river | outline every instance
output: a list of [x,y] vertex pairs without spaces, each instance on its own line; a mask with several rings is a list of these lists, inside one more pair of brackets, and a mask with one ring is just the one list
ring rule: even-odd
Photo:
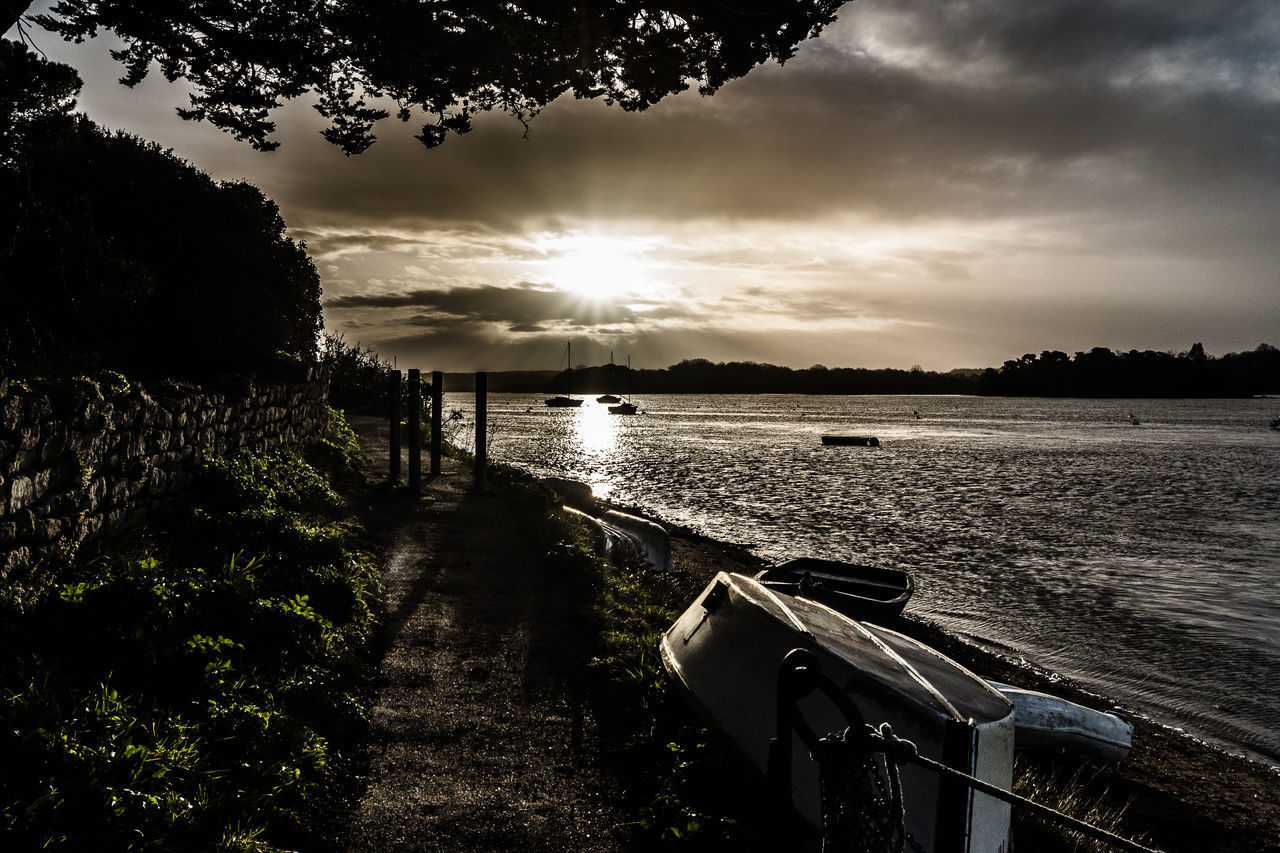
[[[542,475],[564,476],[589,482],[597,494],[726,541],[748,544],[769,560],[813,555],[907,569],[918,585],[908,609],[988,647],[1067,677],[1135,711],[1248,757],[1280,765],[1280,434],[1267,426],[1280,412],[1280,400],[1079,400],[912,396],[660,395],[637,399],[641,415],[614,416],[590,397],[580,409],[549,409],[536,394],[501,394],[489,397],[490,456]],[[464,446],[475,413],[472,395],[449,394],[443,409],[457,415],[450,426]],[[823,446],[824,432],[877,436],[879,448]]]

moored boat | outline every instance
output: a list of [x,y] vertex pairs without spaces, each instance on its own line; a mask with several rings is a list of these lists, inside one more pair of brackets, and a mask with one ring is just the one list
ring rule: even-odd
[[566,358],[568,363],[566,375],[567,395],[558,395],[544,400],[545,406],[558,408],[569,407],[580,407],[583,401],[572,396],[572,365],[571,342],[567,344],[567,354]]
[[[778,732],[780,663],[794,649],[806,650],[873,727],[889,722],[895,735],[913,742],[921,755],[953,766],[1006,790],[1012,783],[1015,716],[1010,702],[978,677],[940,653],[892,630],[856,621],[816,601],[774,592],[752,577],[721,572],[664,635],[660,644],[663,662],[674,681],[711,725],[723,732],[765,778],[769,771],[770,742]],[[948,781],[913,763],[899,768],[905,829],[913,846],[928,853],[1002,853],[1009,848],[1009,805],[994,798]],[[796,740],[790,749],[790,801],[796,812],[816,830],[823,822],[818,767],[806,745]],[[799,712],[814,733],[841,732],[852,721],[827,694],[815,693],[797,702]]]
[[914,582],[910,573],[899,570],[808,557],[792,559],[759,572],[755,578],[773,590],[817,600],[854,619],[882,622],[890,621],[900,615],[914,591]]
[[828,434],[822,434],[821,441],[824,445],[843,446],[861,446],[878,447],[880,443],[877,437],[871,436],[860,436]]
[[638,410],[637,406],[630,401],[630,379],[631,375],[630,358],[628,354],[627,373],[627,400],[623,403],[615,399],[614,402],[619,404],[609,406],[608,410],[610,414],[621,415],[635,415]]

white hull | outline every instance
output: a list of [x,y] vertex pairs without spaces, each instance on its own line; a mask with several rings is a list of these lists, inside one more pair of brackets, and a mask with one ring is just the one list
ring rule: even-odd
[[1110,762],[1119,762],[1127,756],[1131,748],[1133,727],[1131,723],[1113,714],[1095,710],[1056,696],[991,681],[991,685],[1012,702],[1015,708],[1016,730],[1016,744],[1017,748],[1069,751],[1093,756]]
[[[721,573],[663,636],[661,647],[665,667],[710,724],[723,731],[761,773],[762,781],[767,769],[769,743],[776,733],[777,677],[780,661],[792,648],[805,648],[817,655],[823,672],[845,687],[870,725],[889,722],[897,736],[913,741],[924,756],[952,764],[1008,791],[1012,783],[1014,718],[1011,704],[982,680],[939,653],[893,631],[852,620],[816,602],[774,593],[747,576]],[[951,785],[943,786],[935,774],[914,764],[901,767],[907,833],[927,853],[1007,853],[1010,809],[1004,802]],[[816,829],[821,823],[817,765],[798,739],[793,748],[792,800],[798,813]],[[798,703],[802,714],[819,735],[845,729],[844,717],[829,699],[816,692]]]

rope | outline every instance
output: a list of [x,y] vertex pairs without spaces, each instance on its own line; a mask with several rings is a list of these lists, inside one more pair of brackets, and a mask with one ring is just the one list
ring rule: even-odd
[[827,735],[819,740],[813,755],[819,764],[820,793],[823,823],[822,853],[902,853],[906,837],[901,785],[896,765],[885,753],[848,743],[851,727],[838,734]]
[[[963,783],[977,791],[1015,806],[1026,809],[1044,818],[1067,826],[1087,836],[1132,853],[1161,853],[1157,851],[1066,814],[920,755],[915,745],[894,735],[889,724],[885,722],[878,730],[869,725],[865,726],[862,740],[871,750],[883,753],[887,759],[897,764],[909,762],[915,763],[943,776]],[[842,740],[848,742],[848,728]]]

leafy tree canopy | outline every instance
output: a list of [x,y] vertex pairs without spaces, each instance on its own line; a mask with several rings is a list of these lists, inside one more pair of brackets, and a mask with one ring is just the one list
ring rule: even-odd
[[220,183],[155,145],[124,134],[106,134],[86,118],[69,114],[80,84],[72,68],[40,60],[18,43],[0,41],[0,126],[0,314],[0,373],[73,372],[105,367],[197,376],[262,368],[286,356],[307,361],[314,359],[321,318],[319,277],[304,247],[288,238],[276,205],[247,183]]
[[[103,29],[115,32],[126,46],[113,54],[127,68],[121,83],[132,86],[144,79],[153,60],[170,82],[185,77],[195,88],[190,108],[178,110],[184,118],[208,121],[261,150],[273,150],[271,109],[309,92],[318,96],[317,108],[331,123],[323,135],[350,155],[361,153],[373,143],[372,124],[390,114],[375,99],[393,98],[399,119],[408,121],[417,107],[430,117],[418,137],[428,148],[440,144],[449,132],[466,133],[474,113],[500,108],[525,122],[558,96],[569,91],[579,98],[602,98],[627,110],[641,110],[694,84],[705,95],[767,60],[786,61],[799,43],[818,34],[835,16],[839,0],[604,0],[590,3],[540,0],[189,0],[62,0],[34,21],[77,43]],[[0,0],[0,30],[17,22],[27,0]]]

